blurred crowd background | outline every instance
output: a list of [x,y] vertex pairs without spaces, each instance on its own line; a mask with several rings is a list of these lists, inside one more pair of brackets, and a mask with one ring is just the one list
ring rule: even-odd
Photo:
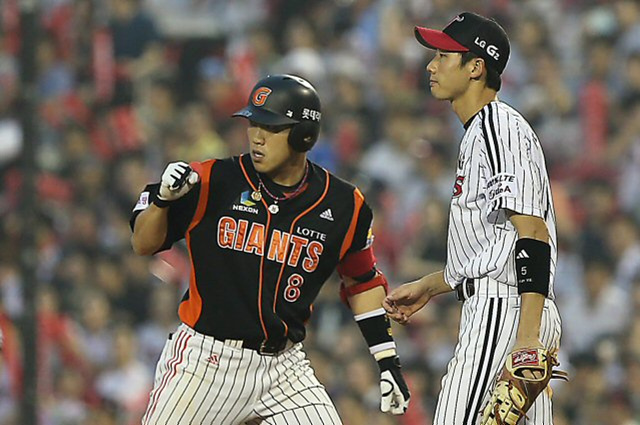
[[[545,150],[557,210],[560,250],[555,294],[563,319],[562,366],[571,372],[572,382],[554,385],[555,425],[639,425],[640,417],[640,2],[636,0],[104,0],[40,0],[42,36],[37,46],[38,81],[37,208],[38,364],[22,364],[17,324],[24,313],[19,263],[21,219],[18,209],[23,175],[18,162],[22,139],[16,100],[20,90],[18,0],[0,1],[0,326],[6,337],[0,377],[0,424],[19,425],[17,406],[24,368],[38,368],[41,425],[130,425],[139,423],[152,383],[155,364],[167,336],[177,325],[177,303],[188,282],[188,261],[182,246],[152,258],[134,256],[129,241],[128,216],[146,182],[158,181],[166,163],[179,159],[189,161],[240,154],[246,147],[246,121],[229,118],[230,113],[242,107],[253,84],[267,73],[294,73],[308,78],[319,90],[323,104],[322,134],[310,158],[342,177],[361,186],[375,212],[375,248],[380,266],[394,286],[443,267],[446,256],[447,211],[452,189],[458,144],[463,129],[447,103],[434,101],[428,91],[425,67],[430,54],[413,39],[414,24],[442,27],[458,12],[469,9],[496,18],[510,34],[512,49],[499,98],[520,110],[538,132]],[[337,278],[328,281],[315,305],[306,347],[318,376],[335,401],[346,425],[430,424],[441,378],[456,341],[460,305],[452,294],[436,299],[407,326],[393,328],[412,393],[412,405],[406,416],[395,419],[378,413],[378,371],[347,309],[339,302]]]

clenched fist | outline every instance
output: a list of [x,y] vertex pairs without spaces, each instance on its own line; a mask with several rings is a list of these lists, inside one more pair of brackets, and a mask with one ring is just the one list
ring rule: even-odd
[[169,202],[174,201],[180,198],[190,191],[199,180],[199,176],[186,162],[180,161],[178,162],[170,163],[166,168],[163,173],[160,186],[157,197],[160,201]]

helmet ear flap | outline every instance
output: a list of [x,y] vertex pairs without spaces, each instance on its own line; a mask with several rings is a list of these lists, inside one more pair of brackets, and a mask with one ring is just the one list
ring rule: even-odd
[[306,121],[302,121],[302,122],[295,124],[291,129],[288,139],[289,144],[296,152],[305,152],[310,150],[316,142],[318,138],[320,130],[320,126],[318,122]]

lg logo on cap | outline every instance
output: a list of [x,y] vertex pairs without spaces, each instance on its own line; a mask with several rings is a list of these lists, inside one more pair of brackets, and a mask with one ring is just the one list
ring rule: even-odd
[[482,48],[486,50],[486,51],[489,55],[490,56],[496,60],[500,59],[499,58],[499,53],[498,48],[494,45],[487,45],[487,42],[484,40],[482,40],[478,37],[476,37],[474,41],[475,44]]

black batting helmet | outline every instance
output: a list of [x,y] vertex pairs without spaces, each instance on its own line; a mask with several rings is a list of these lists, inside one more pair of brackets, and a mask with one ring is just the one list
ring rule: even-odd
[[320,129],[321,107],[319,97],[315,89],[309,82],[302,78],[294,75],[281,74],[268,76],[258,81],[252,90],[246,107],[232,115],[246,118],[257,123],[267,125],[292,125],[288,140],[292,148],[299,152],[305,152],[311,149],[317,140]]

